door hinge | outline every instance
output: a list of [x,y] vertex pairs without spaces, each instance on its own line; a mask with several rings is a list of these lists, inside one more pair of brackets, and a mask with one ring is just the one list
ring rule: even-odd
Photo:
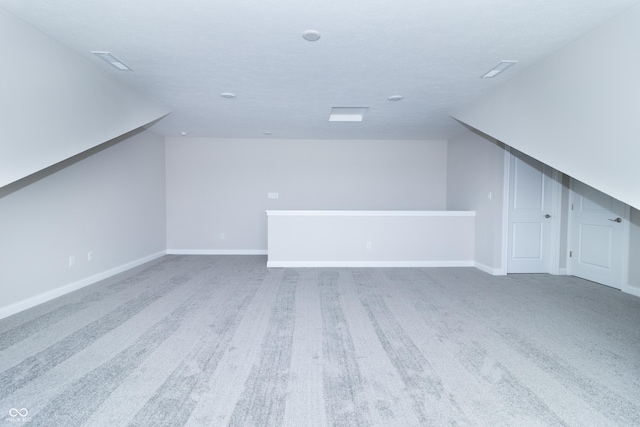
[[571,208],[572,212],[574,209],[574,205],[575,204],[571,203]]
[[569,256],[570,257],[572,257],[572,251],[570,251]]

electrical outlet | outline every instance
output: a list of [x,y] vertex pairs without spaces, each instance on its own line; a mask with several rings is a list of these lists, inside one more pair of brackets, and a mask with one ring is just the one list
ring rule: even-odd
[[372,243],[371,241],[367,241],[366,244],[366,249],[368,250],[372,248]]
[[275,192],[271,192],[267,193],[267,198],[270,199],[278,199],[279,197],[279,193]]
[[91,251],[90,250],[87,254],[87,261],[90,262],[93,260],[93,252]]
[[219,237],[221,240],[225,240],[225,233],[220,233]]
[[75,266],[76,260],[74,255],[70,255],[72,256],[69,256],[69,266],[71,267]]

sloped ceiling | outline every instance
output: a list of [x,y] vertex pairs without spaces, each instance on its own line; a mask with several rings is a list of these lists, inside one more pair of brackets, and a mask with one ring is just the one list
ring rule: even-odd
[[0,8],[0,54],[3,60],[0,77],[0,188],[150,123],[164,116],[169,112],[166,106],[142,96],[79,55]]
[[638,81],[640,74],[640,6],[636,6],[520,73],[498,88],[466,106],[454,114],[457,119],[579,180],[640,210],[640,147],[637,117],[640,110],[640,87]]
[[[188,0],[177,2],[95,0],[0,0],[0,6],[92,61],[119,80],[169,107],[172,113],[153,126],[154,131],[167,136],[187,135],[205,137],[350,139],[445,139],[463,130],[450,114],[635,4],[638,0],[468,0],[446,1],[402,0],[391,2],[325,0],[301,2],[294,0],[242,0],[230,1]],[[328,122],[331,107],[369,107],[363,122]],[[135,70],[131,72],[119,72],[92,55],[92,50],[109,51]],[[494,79],[479,78],[503,59],[518,60],[519,64]],[[322,38],[312,43],[301,38],[304,30],[318,30]],[[236,99],[221,98],[223,92],[236,93]],[[393,94],[405,97],[402,101],[388,101]]]

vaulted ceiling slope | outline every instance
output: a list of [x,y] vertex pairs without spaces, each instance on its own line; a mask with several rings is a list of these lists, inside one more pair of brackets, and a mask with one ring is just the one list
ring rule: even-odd
[[0,55],[4,63],[0,72],[0,115],[2,135],[0,142],[0,188],[147,124],[162,117],[168,113],[167,107],[140,95],[88,61],[0,8]]
[[636,6],[509,80],[498,88],[454,114],[457,119],[527,154],[640,210],[640,132],[637,125],[640,105],[640,6]]
[[[240,138],[376,139],[445,139],[463,130],[449,115],[552,53],[634,5],[638,0],[445,0],[351,1],[243,0],[228,1],[190,0],[169,2],[146,0],[130,1],[94,0],[0,0],[0,5],[71,49],[127,85],[167,105],[173,113],[153,126],[154,131],[170,137],[186,132],[189,136]],[[368,107],[363,122],[328,122],[331,107]],[[135,71],[120,72],[92,55],[90,51],[110,51]],[[518,64],[493,79],[479,78],[501,60],[518,60]],[[304,30],[317,30],[322,38],[311,42],[302,38]],[[25,42],[18,37],[8,37],[17,49]],[[50,65],[64,59],[47,55]],[[237,95],[232,100],[219,95],[227,92]],[[405,97],[400,101],[388,101],[394,94]]]

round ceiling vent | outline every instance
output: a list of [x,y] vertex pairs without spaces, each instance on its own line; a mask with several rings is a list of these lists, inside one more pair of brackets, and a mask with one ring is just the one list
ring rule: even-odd
[[321,34],[318,31],[314,30],[307,30],[302,33],[303,38],[306,40],[311,42],[319,40],[321,38]]

